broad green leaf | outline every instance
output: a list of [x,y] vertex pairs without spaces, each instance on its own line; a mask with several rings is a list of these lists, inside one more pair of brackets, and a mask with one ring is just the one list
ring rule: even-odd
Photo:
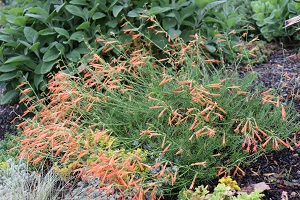
[[3,34],[9,35],[12,36],[13,35],[19,37],[22,35],[23,35],[23,33],[18,31],[12,27],[8,28],[6,28],[0,29],[0,33]]
[[86,0],[72,0],[68,3],[75,5],[79,5],[88,6],[89,4],[90,3],[86,2]]
[[29,50],[33,51],[37,51],[40,44],[40,42],[37,42],[33,44],[29,49]]
[[81,56],[79,52],[75,49],[76,50],[71,51],[70,53],[66,55],[67,58],[73,62],[78,62],[80,60]]
[[40,7],[32,7],[28,9],[28,13],[29,15],[32,14],[40,15],[41,16],[40,20],[41,18],[43,22],[44,21],[48,18],[49,14],[47,11]]
[[43,57],[43,62],[45,62],[56,61],[60,54],[58,50],[55,48],[50,48],[52,49],[48,49],[45,53]]
[[60,5],[54,5],[55,11],[58,13],[66,4],[66,2]]
[[47,29],[40,30],[38,33],[38,35],[47,36],[48,35],[52,35],[56,33],[56,32],[50,29],[51,28],[45,28]]
[[97,3],[92,9],[88,11],[88,18],[94,17],[93,16],[94,14],[97,9],[98,9],[99,3]]
[[40,20],[43,22],[45,21],[45,19],[42,15],[36,14],[26,13],[25,16],[26,16]]
[[115,5],[114,5],[112,9],[113,13],[113,16],[116,17],[117,17],[119,13],[120,13],[123,8],[123,6]]
[[1,104],[4,105],[2,104],[7,104],[12,100],[16,98],[19,94],[16,90],[10,90],[4,94],[1,99]]
[[192,16],[195,10],[195,6],[194,5],[190,5],[190,6],[183,8],[180,12],[180,19],[179,21],[181,22],[188,17]]
[[85,39],[83,38],[86,38],[86,34],[82,31],[78,31],[74,33],[70,36],[70,40],[75,40],[79,42],[81,42]]
[[79,25],[76,29],[76,30],[85,29],[89,28],[90,27],[90,23],[88,22],[83,22],[83,23]]
[[165,17],[167,18],[163,18],[162,25],[165,30],[169,30],[171,27],[175,27],[177,24],[177,22],[175,18]]
[[171,38],[173,39],[179,36],[180,36],[181,32],[180,30],[177,30],[173,28],[170,28],[168,32]]
[[112,20],[108,22],[107,21],[106,25],[112,28],[113,28],[117,27],[117,23],[118,24],[116,20]]
[[40,72],[41,74],[45,74],[51,71],[54,66],[56,63],[56,61],[52,61],[48,62],[43,62],[41,67]]
[[137,8],[133,10],[132,10],[129,12],[128,12],[127,16],[130,17],[137,17],[146,10],[142,9],[143,8]]
[[62,44],[58,43],[55,45],[55,46],[58,51],[59,51],[61,55],[65,53],[65,48]]
[[2,65],[0,68],[0,72],[10,72],[15,70],[18,68],[16,66],[9,64],[5,64],[7,65]]
[[69,32],[63,28],[61,28],[55,27],[54,30],[60,35],[65,36],[68,40],[70,36],[69,37]]
[[40,74],[34,74],[34,85],[37,90],[39,89],[39,85],[43,80],[44,75]]
[[5,35],[0,35],[0,41],[7,42],[14,42],[14,40],[11,36]]
[[152,8],[148,11],[149,16],[150,15],[154,15],[161,14],[170,10],[171,10],[171,7],[154,7]]
[[20,62],[22,62],[30,60],[30,58],[26,56],[22,55],[18,56],[17,56],[9,58],[5,63],[6,64]]
[[27,17],[23,16],[18,16],[20,17],[16,17],[13,22],[13,24],[20,26],[25,26],[27,21]]
[[104,13],[100,12],[97,12],[93,14],[92,19],[94,20],[102,18],[106,16]]
[[20,8],[16,7],[17,8],[12,8],[7,11],[8,14],[11,14],[16,16],[19,15],[23,14],[24,10],[24,8]]
[[1,76],[0,74],[0,80],[1,82],[6,81],[8,81],[16,77],[18,73],[18,71],[13,71],[11,72],[2,74]]
[[76,16],[80,17],[86,21],[88,19],[86,19],[82,9],[80,7],[72,5],[66,5],[66,7],[65,7],[68,12]]
[[55,46],[58,42],[56,41],[52,42],[51,42],[48,47],[43,47],[39,50],[43,53],[47,53],[45,52],[47,51]]
[[35,42],[37,38],[37,31],[30,27],[25,27],[24,30],[24,34],[27,40],[31,43],[35,43]]
[[32,47],[30,46],[32,45],[27,42],[22,40],[18,40],[18,42],[29,48]]
[[214,53],[216,51],[216,47],[212,45],[206,44],[205,46],[208,51],[212,53]]

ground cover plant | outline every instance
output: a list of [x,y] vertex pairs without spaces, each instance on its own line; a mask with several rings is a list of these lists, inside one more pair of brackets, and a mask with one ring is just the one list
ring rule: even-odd
[[[43,98],[25,95],[33,90],[26,78],[18,87],[25,97],[20,101],[28,106],[24,114],[33,114],[33,118],[24,118],[24,122],[17,126],[23,131],[19,138],[21,143],[20,156],[26,158],[33,164],[56,165],[56,172],[66,181],[74,176],[87,181],[97,178],[99,184],[94,188],[101,191],[106,191],[107,195],[114,193],[126,197],[141,198],[145,196],[152,198],[163,196],[176,196],[182,188],[193,189],[204,181],[209,181],[218,176],[243,175],[242,166],[248,164],[264,152],[283,147],[290,148],[288,134],[295,130],[294,115],[289,107],[281,104],[280,99],[270,90],[260,90],[252,85],[257,74],[251,73],[241,79],[238,75],[216,70],[216,64],[223,66],[222,61],[208,59],[207,55],[203,50],[204,38],[196,34],[187,45],[179,38],[172,39],[166,32],[161,32],[170,41],[167,47],[158,51],[162,57],[157,58],[157,52],[152,51],[158,46],[140,32],[130,30],[126,32],[132,37],[132,43],[123,44],[116,40],[109,40],[104,36],[97,38],[97,42],[103,43],[107,51],[118,51],[118,56],[106,61],[96,53],[97,49],[90,48],[89,62],[80,64],[79,73],[69,74],[62,71],[66,66],[60,66],[61,72],[52,75],[48,85],[49,93]],[[72,67],[70,62],[68,68]]]

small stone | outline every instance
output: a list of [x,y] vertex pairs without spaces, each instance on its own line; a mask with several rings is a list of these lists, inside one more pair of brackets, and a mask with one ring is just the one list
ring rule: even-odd
[[297,193],[295,192],[291,192],[290,196],[291,194],[291,198],[292,196],[293,198],[297,196]]
[[293,154],[293,157],[299,157],[299,155],[300,154],[297,153]]

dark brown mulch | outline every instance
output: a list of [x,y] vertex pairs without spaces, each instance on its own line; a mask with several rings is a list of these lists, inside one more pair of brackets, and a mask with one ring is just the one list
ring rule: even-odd
[[[255,163],[244,169],[248,174],[237,182],[242,187],[261,182],[265,182],[271,189],[264,192],[265,196],[264,199],[269,200],[287,200],[286,195],[289,200],[299,200],[300,198],[300,132],[292,133],[290,137],[293,141],[298,141],[298,143],[292,145],[293,150],[285,149],[261,156]],[[252,70],[257,71],[259,75],[258,76],[257,84],[261,83],[268,88],[274,88],[282,98],[283,104],[292,101],[300,114],[300,57],[299,48],[285,48],[278,44],[277,47],[267,61],[261,64],[255,65]]]

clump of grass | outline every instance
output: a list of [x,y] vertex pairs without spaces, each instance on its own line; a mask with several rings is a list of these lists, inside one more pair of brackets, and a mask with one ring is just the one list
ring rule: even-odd
[[14,199],[23,200],[45,200],[51,199],[56,200],[60,196],[60,192],[57,187],[57,184],[60,180],[59,176],[58,176],[51,170],[44,176],[43,176],[37,172],[30,172],[26,164],[23,162],[16,163],[14,159],[9,159],[6,163],[6,165],[1,167],[0,172],[0,199],[7,200],[16,200]]
[[[123,46],[117,40],[107,41],[104,37],[97,40],[104,43],[106,53],[113,51],[119,55],[108,62],[92,51],[90,55],[91,59],[88,64],[81,63],[80,71],[74,75],[61,72],[53,76],[48,85],[49,91],[45,98],[26,97],[22,100],[27,106],[24,116],[28,113],[34,113],[34,117],[26,119],[17,127],[22,128],[20,156],[24,156],[32,164],[45,163],[56,164],[56,172],[67,181],[73,174],[84,180],[98,179],[100,184],[97,190],[106,191],[107,195],[117,193],[124,197],[140,198],[146,195],[153,199],[157,196],[173,195],[182,188],[192,189],[203,181],[207,181],[219,176],[245,174],[241,166],[249,163],[264,152],[283,147],[292,148],[287,140],[288,136],[295,128],[292,111],[281,104],[280,99],[269,90],[262,92],[253,89],[253,83],[256,77],[256,73],[250,73],[242,79],[237,75],[227,75],[214,69],[215,60],[208,60],[201,48],[202,38],[195,36],[193,40],[187,44],[176,38],[169,46],[161,50],[165,57],[157,59],[151,52],[153,44],[141,35],[132,33],[133,42]],[[26,95],[31,89],[24,89],[21,94]],[[24,81],[19,88],[28,83]]]

